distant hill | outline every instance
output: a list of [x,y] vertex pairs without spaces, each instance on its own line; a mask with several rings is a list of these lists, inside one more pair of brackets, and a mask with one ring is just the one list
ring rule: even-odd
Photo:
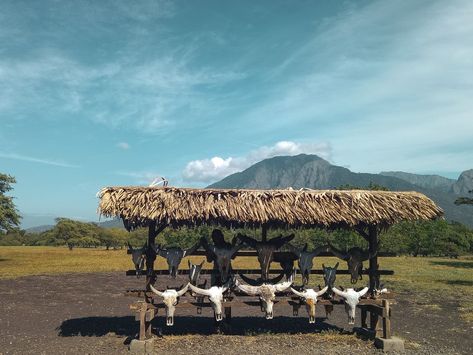
[[39,225],[41,226],[30,227],[32,228],[28,228],[25,230],[29,233],[41,233],[49,230],[53,228],[55,226],[53,225]]
[[[400,172],[376,174],[364,173],[355,173],[346,168],[330,164],[329,162],[315,155],[308,155],[302,154],[297,156],[283,156],[267,159],[257,163],[245,170],[228,176],[220,181],[210,185],[210,188],[282,189],[289,187],[296,189],[303,187],[317,189],[334,189],[343,185],[349,185],[361,187],[365,187],[372,183],[384,186],[393,191],[418,191],[428,196],[444,209],[446,218],[466,224],[473,227],[473,206],[458,206],[453,203],[459,195],[452,192],[453,186],[459,182],[453,181],[449,189],[450,179],[440,177],[409,174]],[[459,188],[463,189],[467,183],[467,175]]]
[[415,185],[425,188],[437,190],[445,192],[451,192],[453,186],[456,182],[456,180],[437,175],[422,175],[409,173],[398,171],[394,171],[392,172],[381,172],[380,175],[395,177],[403,180]]
[[[109,220],[101,222],[93,222],[103,228],[124,228],[123,225],[122,221],[119,219],[112,219],[114,220]],[[41,225],[39,226],[32,227],[25,230],[29,233],[41,233],[49,230],[55,227],[53,226],[55,225]]]
[[463,171],[457,181],[453,184],[451,191],[456,194],[459,195],[463,195],[468,196],[469,192],[473,190],[473,169]]

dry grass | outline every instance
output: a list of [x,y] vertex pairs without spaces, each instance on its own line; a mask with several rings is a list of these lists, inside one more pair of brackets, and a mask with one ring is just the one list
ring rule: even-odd
[[99,211],[104,215],[110,217],[122,217],[128,229],[149,225],[150,219],[176,227],[185,225],[192,226],[203,224],[214,224],[232,226],[258,226],[265,224],[284,227],[337,226],[346,227],[374,225],[386,226],[404,220],[429,220],[441,217],[444,213],[435,203],[424,195],[416,192],[403,192],[355,190],[246,190],[192,189],[169,187],[106,187],[100,193]]
[[[380,268],[394,270],[395,274],[391,276],[384,276],[383,281],[389,289],[399,293],[413,293],[419,305],[434,309],[441,308],[443,301],[459,304],[459,308],[464,319],[473,322],[473,259],[469,258],[451,259],[439,258],[386,257],[379,260]],[[70,251],[66,248],[48,247],[0,247],[0,278],[13,278],[30,275],[82,272],[92,272],[123,271],[132,268],[130,256],[126,254],[126,250],[83,249],[79,248]],[[233,263],[234,268],[258,268],[257,258],[251,257],[238,257]],[[314,260],[316,268],[321,268],[322,263],[333,266],[338,260],[334,257],[319,257]],[[336,285],[349,286],[349,275],[338,275]],[[323,283],[322,277],[314,274],[312,281],[313,286]],[[157,258],[157,268],[166,268],[164,258]],[[203,257],[190,257],[194,262],[201,261]],[[369,283],[366,275],[359,286]],[[346,264],[341,261],[339,269],[346,269]],[[185,267],[187,263],[185,259],[181,266]],[[206,267],[211,268],[210,264],[206,263]]]

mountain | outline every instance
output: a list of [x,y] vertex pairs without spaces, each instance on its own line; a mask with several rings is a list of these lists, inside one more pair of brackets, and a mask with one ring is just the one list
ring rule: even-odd
[[[92,222],[103,228],[124,228],[122,221],[119,219],[110,219],[112,220],[108,220],[101,222]],[[51,225],[41,225],[33,227],[28,228],[25,230],[29,233],[41,233],[49,230],[53,228],[54,228],[55,224]]]
[[415,185],[426,188],[431,189],[437,190],[445,192],[449,192],[452,190],[452,186],[456,183],[456,180],[437,175],[422,175],[409,173],[398,171],[393,171],[391,172],[381,172],[380,175],[395,177],[403,180]]
[[[264,160],[255,164],[244,171],[230,175],[220,181],[210,185],[209,188],[237,188],[260,189],[273,189],[290,187],[298,189],[303,187],[317,189],[334,189],[344,185],[349,185],[361,187],[367,187],[372,183],[384,186],[393,191],[417,191],[426,195],[443,208],[447,219],[457,221],[473,227],[473,206],[458,206],[453,203],[458,196],[444,186],[449,182],[441,179],[430,178],[430,185],[429,178],[418,178],[416,182],[422,185],[413,184],[414,177],[402,174],[395,176],[381,174],[355,173],[346,168],[330,164],[329,162],[315,155],[308,155],[302,154],[295,156],[280,156]],[[465,187],[466,179],[461,186]],[[402,175],[405,179],[400,178]]]
[[31,233],[41,233],[49,230],[55,227],[53,226],[55,225],[38,225],[40,226],[31,227],[26,229],[26,232]]
[[452,192],[458,195],[461,195],[468,196],[469,192],[473,190],[473,169],[470,169],[465,171],[461,173],[458,179],[453,185],[451,189]]

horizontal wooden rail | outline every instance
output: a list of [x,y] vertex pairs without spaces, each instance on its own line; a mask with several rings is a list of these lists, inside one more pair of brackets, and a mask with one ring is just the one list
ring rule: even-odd
[[[252,250],[242,250],[237,252],[236,256],[251,256],[255,257],[258,255],[256,251]],[[381,252],[377,253],[378,258],[379,257],[389,257],[396,256],[395,253],[384,252]],[[194,252],[191,256],[205,256],[208,254],[204,251],[200,250]],[[287,251],[278,251],[274,253],[276,259],[280,254],[292,254],[291,252]],[[334,256],[331,252],[323,252],[316,257],[323,256],[329,257]],[[131,250],[127,250],[127,254],[131,254]],[[297,259],[297,258],[294,254],[294,258]]]
[[[235,269],[232,271],[236,274],[241,273],[247,275],[260,275],[262,270],[256,269]],[[394,275],[394,270],[378,270],[378,275]],[[208,269],[201,270],[201,274],[209,275],[210,274],[218,273],[218,270]],[[169,270],[154,270],[154,275],[169,275]],[[282,270],[280,269],[269,269],[269,274],[277,275],[281,274]],[[349,270],[337,270],[337,275],[345,275],[350,274]],[[189,271],[188,269],[178,270],[178,275],[188,275]],[[136,270],[129,270],[125,272],[127,276],[136,276]],[[315,269],[317,270],[311,270],[311,274],[315,274],[324,275],[323,270]],[[143,270],[138,272],[139,275],[146,275],[148,271]],[[369,270],[365,269],[361,274],[367,275],[369,274]]]

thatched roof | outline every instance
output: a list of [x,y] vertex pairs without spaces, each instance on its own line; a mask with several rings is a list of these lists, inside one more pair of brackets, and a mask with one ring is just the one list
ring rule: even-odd
[[443,212],[435,203],[424,195],[416,192],[397,192],[354,190],[241,190],[195,189],[168,187],[109,187],[101,190],[99,208],[101,214],[108,217],[121,217],[128,229],[145,226],[152,220],[175,227],[208,224],[231,226],[260,226],[264,224],[270,227],[308,227],[319,226],[331,228],[364,226],[376,224],[386,226],[404,220],[429,220],[442,216]]

